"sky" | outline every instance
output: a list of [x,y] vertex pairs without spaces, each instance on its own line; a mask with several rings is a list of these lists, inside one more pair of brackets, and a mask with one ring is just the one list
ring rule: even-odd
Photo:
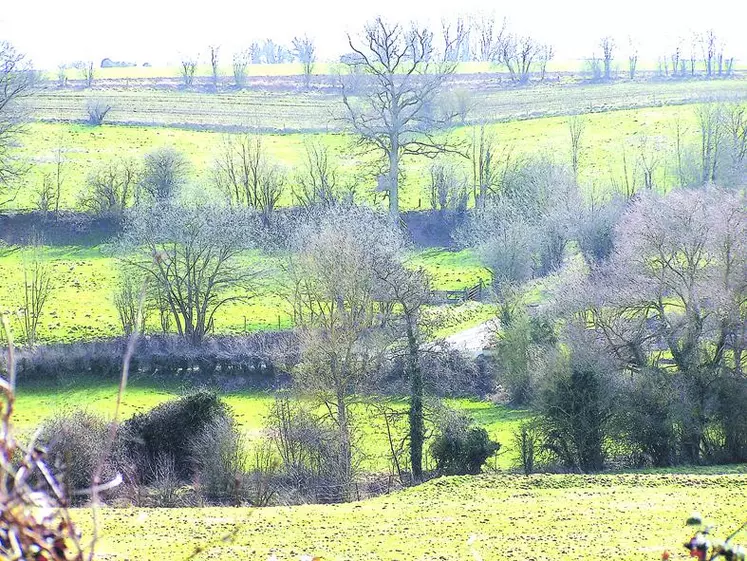
[[30,57],[39,68],[55,68],[58,64],[81,60],[100,61],[103,57],[157,65],[178,62],[182,56],[197,54],[203,62],[207,60],[207,45],[218,44],[225,59],[255,40],[271,38],[276,42],[289,43],[293,36],[307,34],[316,41],[321,60],[334,60],[346,50],[346,33],[356,35],[366,21],[379,15],[393,21],[417,21],[438,26],[441,19],[470,14],[494,14],[500,19],[507,18],[510,30],[529,35],[554,46],[557,60],[582,58],[598,50],[599,38],[606,35],[614,36],[621,57],[633,38],[642,59],[654,60],[681,37],[689,50],[689,35],[712,27],[737,59],[747,60],[747,0],[627,0],[617,3],[601,0],[520,0],[512,4],[483,0],[380,0],[374,3],[333,0],[266,2],[259,0],[128,0],[121,2],[109,0],[0,0],[0,40],[8,40]]

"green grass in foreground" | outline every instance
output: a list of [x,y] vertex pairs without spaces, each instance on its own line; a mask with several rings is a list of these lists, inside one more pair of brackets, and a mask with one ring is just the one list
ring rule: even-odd
[[[64,385],[20,385],[14,417],[16,428],[28,436],[42,421],[62,412],[80,408],[110,417],[114,409],[117,391],[117,383],[91,380],[83,380]],[[529,415],[528,410],[512,409],[473,399],[448,399],[446,404],[473,417],[478,424],[485,427],[493,438],[503,445],[499,453],[490,463],[491,467],[512,468],[515,461],[513,449],[513,432],[519,423]],[[374,472],[387,472],[389,468],[389,448],[383,421],[373,410],[362,404],[354,406],[354,422],[361,434],[362,470]],[[243,391],[220,394],[230,406],[249,445],[263,438],[267,416],[275,396],[267,392]],[[138,413],[143,413],[163,402],[183,394],[183,388],[175,384],[153,384],[136,381],[129,386],[122,402],[122,418],[126,419]],[[392,406],[403,409],[407,407],[406,400],[393,399],[389,402]],[[404,423],[398,430],[406,430]]]
[[[69,342],[121,335],[121,328],[113,302],[121,263],[107,253],[104,247],[46,247],[41,252],[42,259],[50,265],[53,289],[41,321],[40,340],[46,342]],[[253,252],[247,258],[249,264],[268,271],[267,279],[257,289],[257,295],[246,302],[229,304],[222,308],[216,318],[216,333],[237,333],[290,327],[291,321],[289,304],[281,295],[282,279],[277,271],[277,258]],[[412,260],[413,266],[424,266],[432,276],[434,287],[438,289],[462,288],[473,285],[477,277],[486,274],[470,251],[454,252],[429,250],[415,255]],[[22,294],[24,251],[18,251],[0,258],[0,311],[13,313],[21,306]],[[492,314],[490,306],[476,306],[472,303],[464,306],[452,306],[435,310],[436,315],[444,317],[442,334],[446,335],[474,325]],[[147,327],[153,332],[158,332],[158,318],[152,313]]]
[[[264,561],[274,549],[279,560],[297,560],[302,553],[322,556],[327,561],[403,561],[531,559],[536,561],[594,559],[657,561],[664,549],[672,551],[672,559],[687,559],[681,544],[692,534],[683,521],[696,508],[715,526],[718,537],[728,534],[743,521],[747,496],[747,475],[742,468],[729,475],[683,475],[653,474],[581,476],[569,475],[512,476],[502,475],[443,478],[397,493],[357,503],[268,508],[105,509],[99,514],[101,539],[97,550],[104,559],[183,560],[199,546],[203,559],[247,559]],[[74,512],[84,534],[90,531],[90,512],[82,510]],[[234,536],[225,543],[221,538],[228,535]]]

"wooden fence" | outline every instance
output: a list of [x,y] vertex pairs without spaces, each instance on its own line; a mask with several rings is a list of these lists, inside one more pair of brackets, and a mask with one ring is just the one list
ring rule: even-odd
[[430,292],[433,303],[462,303],[468,301],[481,301],[486,297],[488,292],[484,281],[480,280],[478,284],[458,290],[438,290]]

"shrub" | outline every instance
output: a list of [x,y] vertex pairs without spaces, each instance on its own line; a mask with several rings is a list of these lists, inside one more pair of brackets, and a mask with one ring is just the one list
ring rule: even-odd
[[102,125],[106,116],[112,108],[110,104],[101,99],[92,99],[87,102],[86,109],[88,116],[88,121],[90,125],[97,126]]
[[443,423],[439,433],[431,445],[431,453],[436,462],[437,470],[443,474],[453,475],[478,474],[488,458],[498,451],[500,444],[491,440],[484,428],[471,426],[471,419],[460,416],[449,414]]
[[[76,410],[59,414],[53,419],[47,421],[41,426],[38,441],[46,448],[46,457],[64,488],[66,496],[74,502],[85,502],[88,496],[76,492],[83,491],[91,487],[93,473],[104,453],[108,437],[108,424],[102,417],[84,410]],[[118,464],[122,463],[121,448],[116,442],[108,458],[103,458],[104,464],[103,478],[105,481],[116,476]]]
[[175,475],[181,480],[187,480],[195,474],[196,469],[191,442],[210,425],[221,419],[230,420],[230,410],[214,393],[202,391],[161,404],[149,412],[137,415],[123,424],[128,433],[128,452],[135,465],[141,482],[153,482],[153,468],[165,457],[173,461]]
[[240,504],[244,492],[243,485],[244,468],[247,458],[244,446],[244,439],[231,418],[224,416],[218,416],[204,426],[200,432],[191,439],[191,460],[196,470],[201,491],[207,499],[222,502],[229,501],[235,504]]
[[346,481],[346,474],[340,457],[341,451],[338,433],[309,409],[286,396],[281,396],[276,399],[268,420],[268,426],[272,440],[276,447],[282,463],[281,474],[286,483],[297,496],[286,498],[290,502],[336,502],[344,499],[350,481]]
[[540,458],[543,450],[543,436],[540,424],[534,420],[523,423],[514,431],[514,441],[517,452],[517,463],[525,475],[529,475],[535,472],[536,468],[542,463]]

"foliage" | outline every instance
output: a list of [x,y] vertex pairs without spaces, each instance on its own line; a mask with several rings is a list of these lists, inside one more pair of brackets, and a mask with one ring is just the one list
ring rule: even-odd
[[458,415],[448,414],[439,429],[439,433],[432,442],[430,450],[436,462],[436,468],[439,473],[451,475],[478,474],[487,460],[500,449],[500,444],[491,440],[484,428],[473,426],[470,420]]
[[123,428],[127,433],[127,444],[128,454],[137,471],[136,475],[142,483],[157,479],[159,465],[165,465],[171,462],[176,477],[183,481],[197,474],[199,458],[194,457],[191,445],[195,438],[219,420],[230,422],[230,411],[227,405],[213,393],[201,391],[160,405],[148,412],[136,415],[123,424]]

